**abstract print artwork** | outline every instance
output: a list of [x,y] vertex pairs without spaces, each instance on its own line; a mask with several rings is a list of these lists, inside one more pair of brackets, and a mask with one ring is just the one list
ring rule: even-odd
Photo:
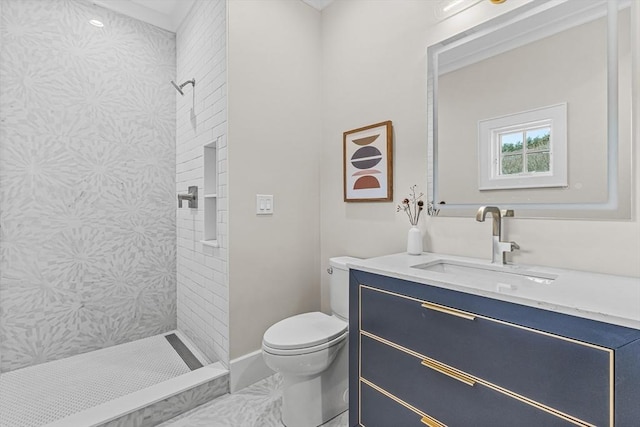
[[392,121],[383,122],[344,132],[343,143],[344,202],[392,201]]

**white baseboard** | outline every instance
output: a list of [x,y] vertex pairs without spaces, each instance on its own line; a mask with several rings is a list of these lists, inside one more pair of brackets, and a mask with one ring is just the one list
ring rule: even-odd
[[246,354],[238,358],[231,360],[230,365],[230,392],[234,393],[265,378],[274,374],[274,371],[267,367],[262,356],[262,351],[258,350],[251,353]]

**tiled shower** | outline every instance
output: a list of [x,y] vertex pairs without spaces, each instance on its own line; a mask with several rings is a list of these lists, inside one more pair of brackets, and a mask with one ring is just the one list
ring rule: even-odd
[[[226,88],[225,1],[197,1],[176,34],[96,6],[86,0],[1,0],[0,5],[0,313],[0,372],[8,372],[178,330],[191,341],[209,363],[219,360],[228,366],[228,303],[225,225],[219,225],[220,248],[203,247],[201,210],[177,209],[176,196],[184,184],[203,186],[203,145],[217,140],[221,172],[226,173]],[[178,96],[169,81],[196,77],[198,85],[182,98]],[[218,220],[225,221],[226,188],[222,188]],[[104,22],[103,28],[89,24],[91,18]]]
[[[168,83],[175,73],[175,34],[78,1],[9,0],[2,3],[2,34],[0,104],[3,120],[0,157],[0,195],[2,227],[1,329],[2,371],[8,371],[161,333],[176,328],[175,149],[175,93]],[[97,12],[108,25],[102,28],[88,24]]]

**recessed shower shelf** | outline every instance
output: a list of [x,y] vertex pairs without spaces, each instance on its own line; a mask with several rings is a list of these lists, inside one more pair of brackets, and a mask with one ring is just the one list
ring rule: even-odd
[[214,141],[205,145],[203,150],[204,160],[204,187],[203,191],[204,195],[204,230],[202,244],[209,247],[219,247],[217,230],[218,212],[218,193],[217,170],[217,145],[219,138]]
[[217,248],[219,247],[219,245],[218,240],[202,240],[199,242],[206,246]]

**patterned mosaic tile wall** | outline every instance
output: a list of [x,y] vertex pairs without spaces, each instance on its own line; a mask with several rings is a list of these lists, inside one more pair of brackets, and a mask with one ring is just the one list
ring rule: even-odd
[[[175,34],[108,11],[83,0],[2,0],[0,28],[0,250],[0,337],[1,371],[12,370],[176,329],[175,122],[175,91],[168,82],[175,77]],[[93,17],[104,21],[102,29],[88,24]]]

